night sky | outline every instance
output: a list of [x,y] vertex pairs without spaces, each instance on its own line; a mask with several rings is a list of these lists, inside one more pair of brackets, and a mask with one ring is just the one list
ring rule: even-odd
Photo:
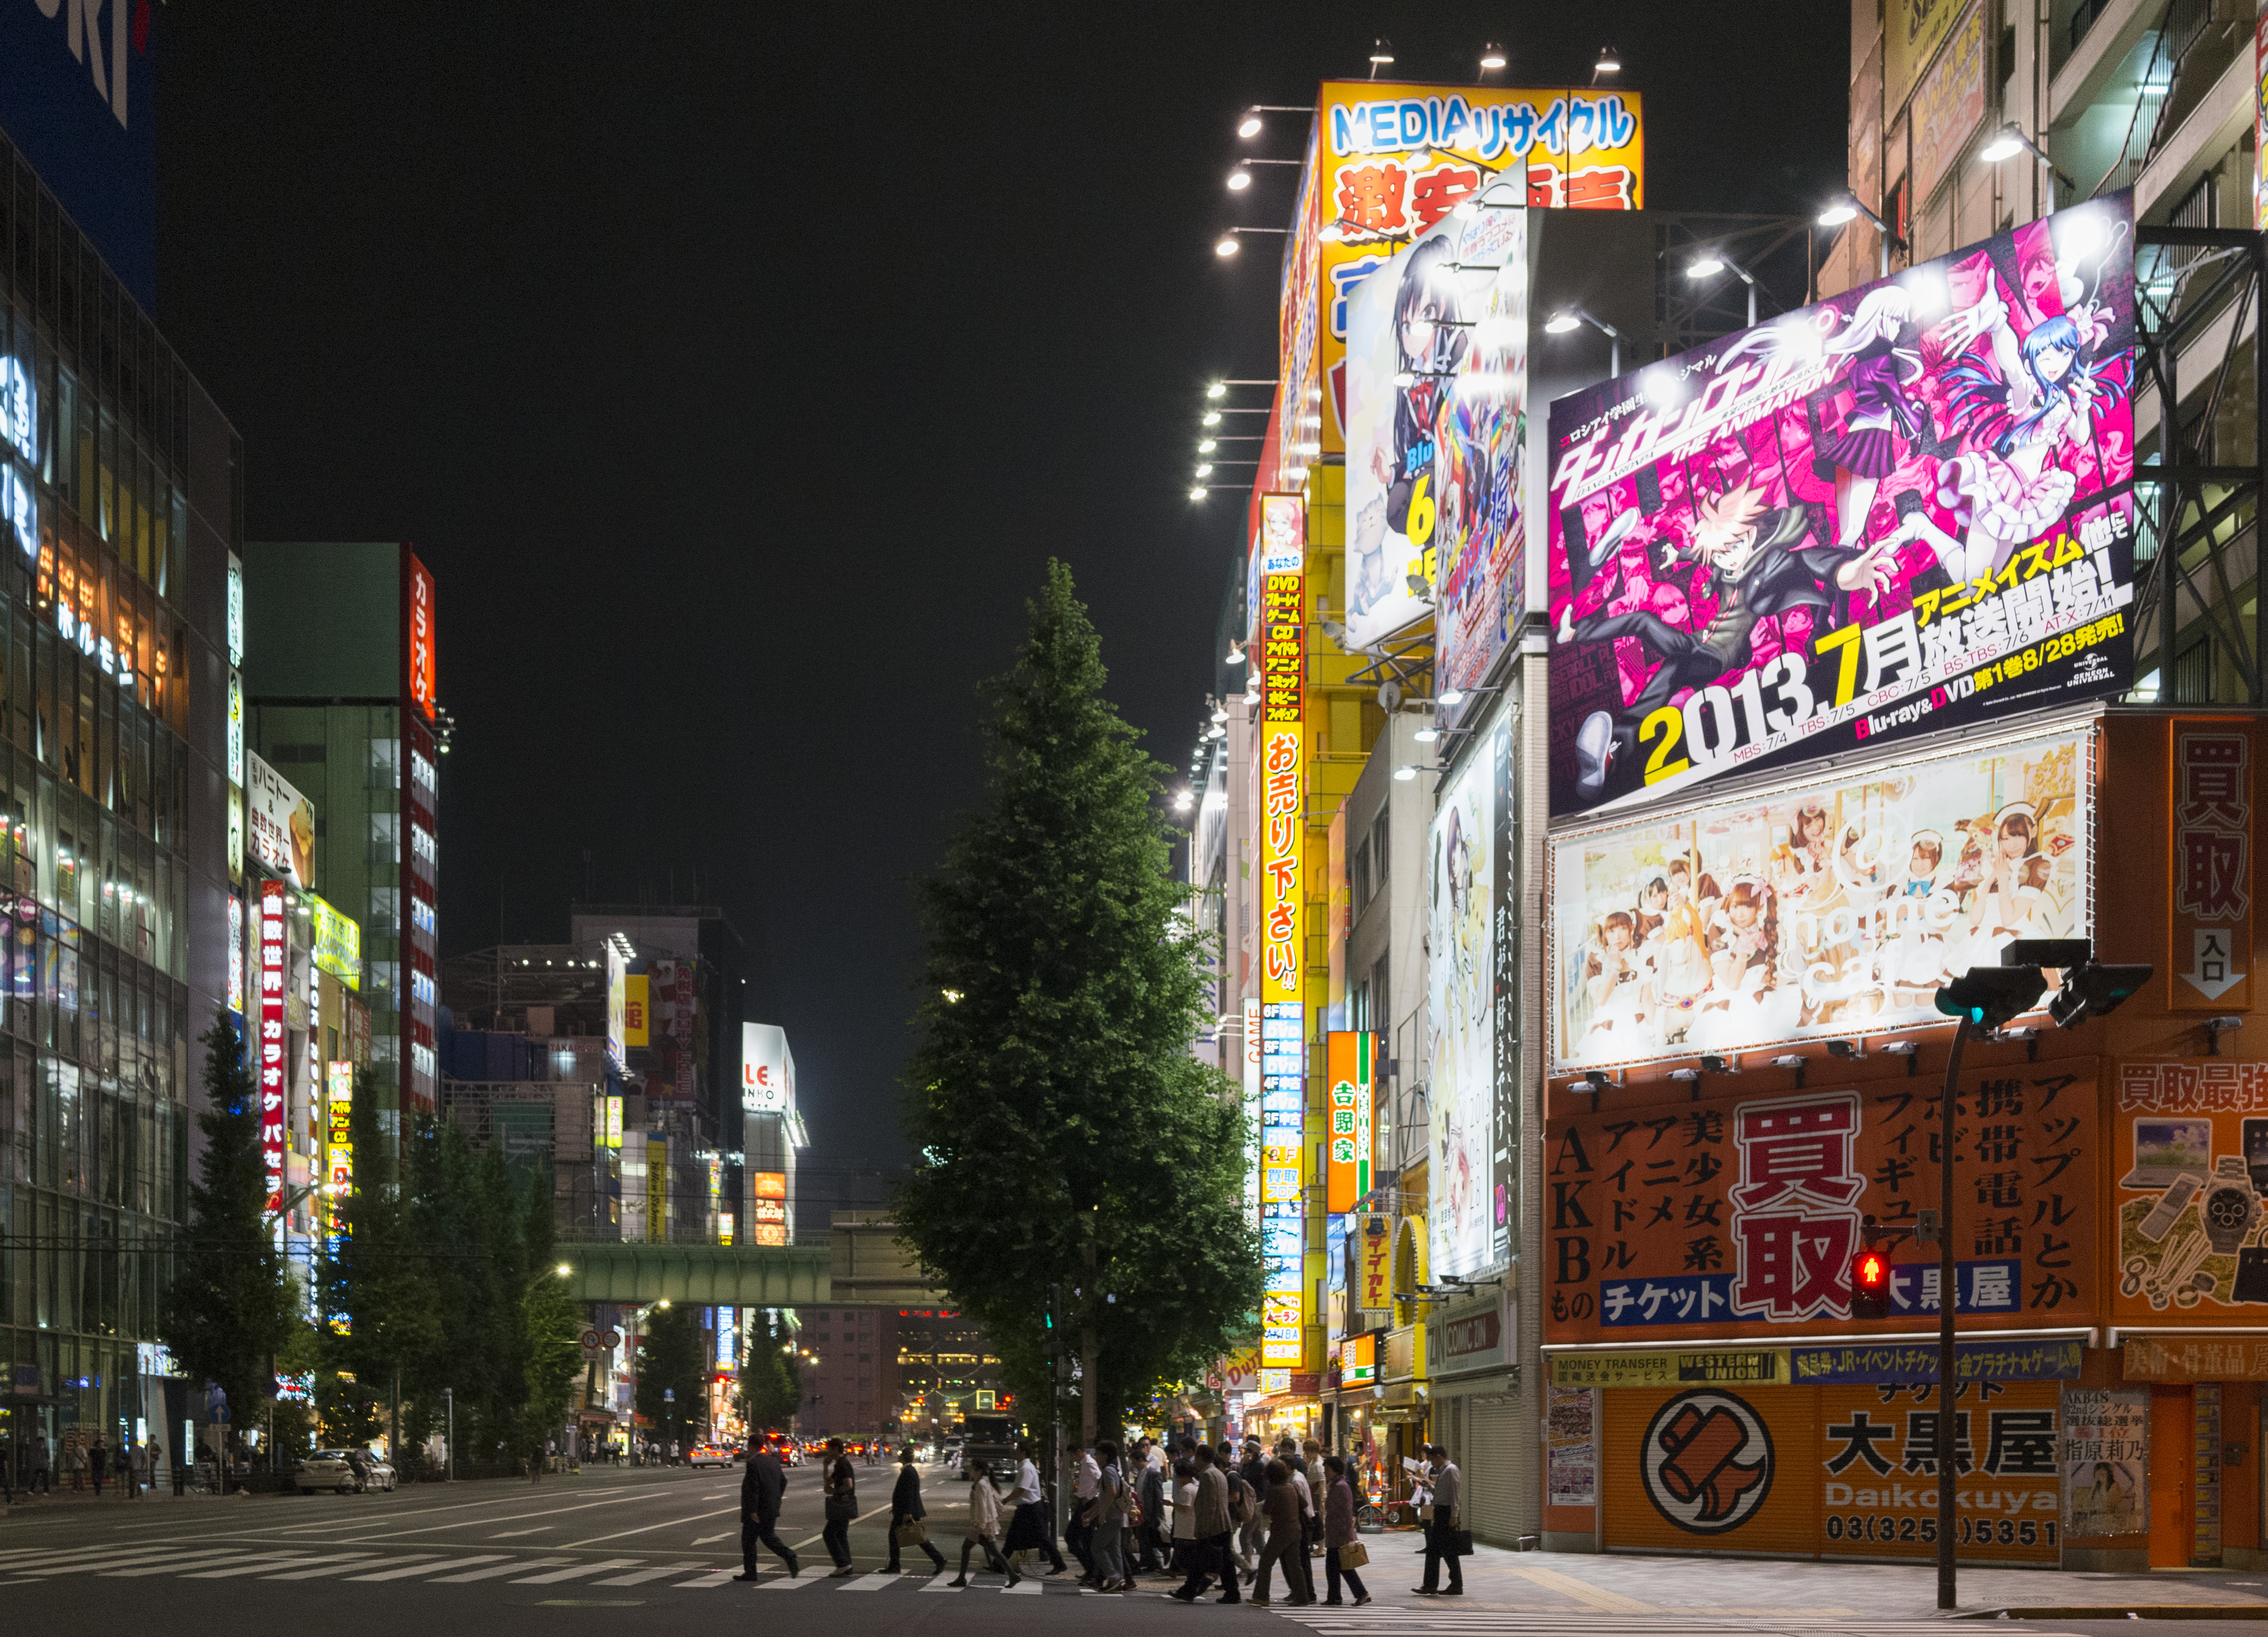
[[1484,41],[1510,48],[1509,84],[1583,84],[1609,38],[1646,104],[1649,203],[1662,210],[1808,210],[1840,180],[1849,74],[1847,11],[1840,4],[1030,6],[333,5],[176,0],[160,11],[160,325],[244,436],[251,539],[410,539],[437,576],[440,694],[460,724],[441,811],[443,951],[566,938],[571,898],[702,900],[723,904],[748,944],[751,1015],[787,1027],[821,1169],[890,1164],[919,945],[910,887],[981,793],[973,683],[1006,667],[1046,557],[1068,559],[1102,634],[1115,699],[1166,764],[1185,768],[1211,674],[1218,601],[1238,547],[1234,498],[1187,499],[1200,387],[1212,376],[1274,374],[1276,239],[1225,263],[1211,249],[1223,225],[1285,222],[1297,172],[1273,166],[1239,200],[1221,182],[1239,151],[1297,158],[1305,121],[1282,115],[1251,145],[1232,129],[1248,103],[1309,104],[1319,78],[1364,74],[1373,35],[1389,35],[1403,79],[1469,80]]

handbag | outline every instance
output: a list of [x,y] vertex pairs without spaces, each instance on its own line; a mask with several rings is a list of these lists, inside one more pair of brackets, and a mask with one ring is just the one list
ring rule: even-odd
[[893,1530],[893,1540],[901,1547],[917,1545],[925,1543],[928,1537],[925,1519],[909,1517],[901,1520]]
[[1452,1529],[1447,1531],[1452,1555],[1462,1557],[1473,1555],[1474,1550],[1471,1531],[1468,1529]]
[[1369,1559],[1366,1545],[1359,1541],[1336,1548],[1341,1570],[1359,1568],[1368,1566]]
[[857,1514],[857,1504],[854,1491],[845,1490],[827,1497],[824,1508],[824,1517],[829,1522],[853,1520]]

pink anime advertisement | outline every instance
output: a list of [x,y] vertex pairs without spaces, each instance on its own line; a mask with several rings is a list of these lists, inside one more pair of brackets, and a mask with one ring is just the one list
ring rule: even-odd
[[2132,197],[2121,193],[2074,208],[1554,402],[1550,417],[1550,805],[1554,817],[1648,804],[1738,772],[1762,771],[2124,692],[2132,669],[2133,291]]

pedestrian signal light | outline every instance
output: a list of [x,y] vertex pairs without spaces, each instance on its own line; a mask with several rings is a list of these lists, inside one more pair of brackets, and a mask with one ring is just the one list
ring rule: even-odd
[[1851,1316],[1854,1318],[1875,1318],[1886,1316],[1891,1269],[1884,1253],[1871,1248],[1860,1251],[1851,1260],[1849,1279],[1852,1293]]

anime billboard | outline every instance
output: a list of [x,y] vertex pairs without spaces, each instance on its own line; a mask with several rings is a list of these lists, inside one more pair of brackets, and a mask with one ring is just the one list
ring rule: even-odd
[[1365,648],[1432,614],[1437,618],[1440,688],[1476,684],[1521,609],[1524,516],[1521,453],[1524,426],[1528,297],[1526,215],[1513,188],[1491,185],[1356,285],[1348,305],[1346,503],[1349,526],[1346,645]]
[[1975,965],[1994,966],[2011,939],[2091,936],[2092,734],[2082,728],[1984,748],[1966,748],[1778,793],[1729,800],[1677,815],[1553,837],[1551,1018],[1554,1073],[1943,1022],[1933,1004],[1939,986]]
[[1551,812],[1557,816],[1667,796],[1716,778],[2125,691],[2132,670],[2133,278],[2131,198],[2122,193],[2069,210],[1557,402],[1550,413]]

